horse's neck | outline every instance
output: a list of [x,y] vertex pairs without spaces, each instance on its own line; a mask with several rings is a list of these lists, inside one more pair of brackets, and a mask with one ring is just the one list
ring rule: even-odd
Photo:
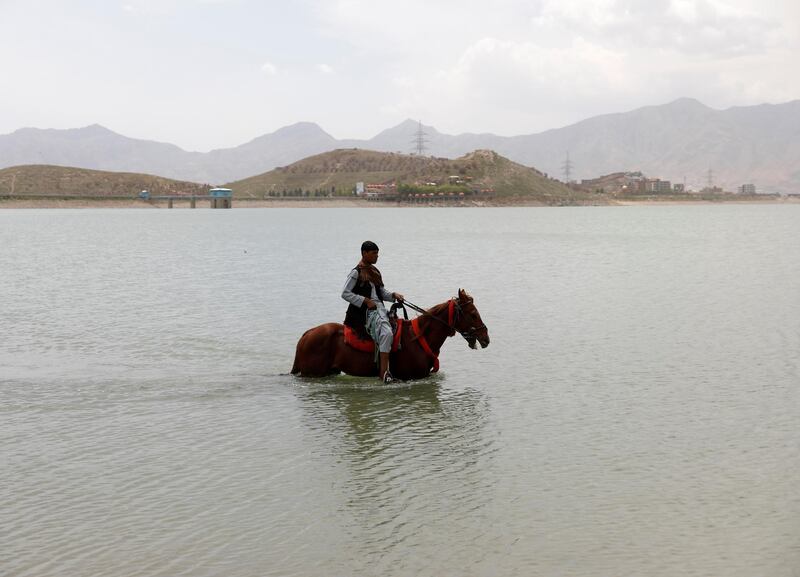
[[448,311],[449,301],[430,308],[428,312],[421,316],[419,322],[421,335],[424,335],[429,345],[434,352],[438,353],[445,340],[450,336],[450,331],[448,323]]

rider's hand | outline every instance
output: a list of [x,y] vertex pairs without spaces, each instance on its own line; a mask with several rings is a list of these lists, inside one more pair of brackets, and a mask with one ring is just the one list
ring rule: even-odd
[[364,302],[366,305],[368,309],[375,309],[377,305],[376,305],[374,301],[373,301],[369,298],[365,298]]
[[395,300],[401,303],[404,302],[404,297],[402,294],[398,293],[393,293],[393,298],[394,296]]

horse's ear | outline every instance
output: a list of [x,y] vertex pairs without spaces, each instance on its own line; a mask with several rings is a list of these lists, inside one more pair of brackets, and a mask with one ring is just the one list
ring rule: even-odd
[[464,290],[464,289],[459,288],[458,290],[458,294],[459,300],[463,300],[466,298],[466,294]]

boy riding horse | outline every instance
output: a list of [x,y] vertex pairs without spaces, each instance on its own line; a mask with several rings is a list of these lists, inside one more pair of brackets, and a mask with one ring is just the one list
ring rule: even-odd
[[379,247],[373,241],[364,241],[361,246],[361,260],[351,271],[348,276],[341,295],[343,299],[349,303],[344,323],[359,334],[366,332],[374,340],[379,351],[380,364],[379,377],[384,383],[392,382],[392,376],[389,370],[389,359],[393,337],[391,325],[383,301],[396,302],[403,302],[404,298],[401,294],[387,291],[384,286],[380,271],[375,267],[379,254]]

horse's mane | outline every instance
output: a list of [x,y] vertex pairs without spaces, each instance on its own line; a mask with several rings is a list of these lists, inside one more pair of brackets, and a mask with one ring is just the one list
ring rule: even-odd
[[436,316],[442,312],[449,304],[449,300],[441,303],[427,309],[425,314],[432,316]]

